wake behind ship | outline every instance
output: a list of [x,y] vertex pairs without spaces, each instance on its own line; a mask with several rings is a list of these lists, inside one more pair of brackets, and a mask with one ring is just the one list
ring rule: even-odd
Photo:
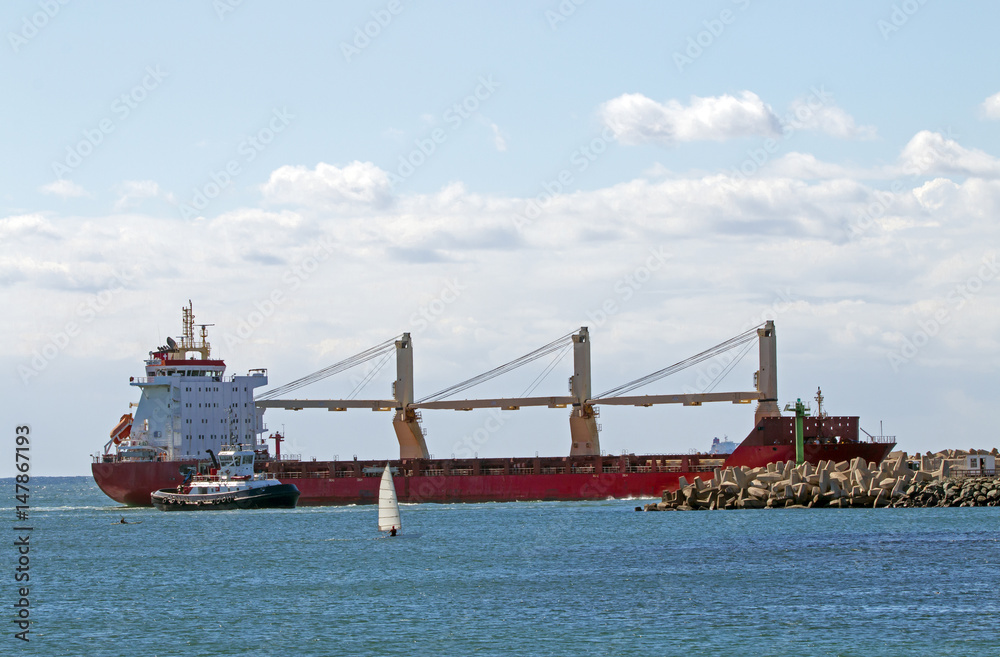
[[[714,469],[797,459],[795,417],[783,417],[777,405],[776,339],[773,321],[681,362],[698,363],[734,347],[759,341],[760,364],[754,391],[671,395],[629,395],[635,388],[677,370],[675,365],[595,397],[590,390],[590,335],[585,327],[570,336],[575,361],[569,396],[457,400],[444,399],[497,371],[506,371],[506,365],[418,401],[413,398],[412,344],[409,333],[322,371],[336,371],[395,351],[397,368],[392,400],[319,400],[275,399],[317,378],[314,374],[255,398],[254,389],[267,385],[266,369],[252,369],[247,375],[225,377],[225,361],[211,359],[206,325],[195,325],[191,303],[183,309],[183,334],[152,351],[145,363],[145,376],[129,380],[141,393],[135,412],[121,416],[101,454],[95,455],[92,470],[97,485],[113,500],[130,505],[149,505],[152,491],[176,487],[193,474],[210,468],[209,454],[236,442],[255,446],[255,470],[299,488],[299,505],[377,503],[380,478],[388,461],[400,502],[471,502],[659,497],[665,489],[676,489],[680,477],[711,479]],[[757,403],[754,428],[732,452],[606,456],[601,454],[597,406],[677,403],[694,406],[717,401]],[[429,459],[420,420],[420,409],[517,409],[523,406],[570,408],[571,454],[561,457]],[[275,454],[270,456],[262,416],[267,408],[344,410],[350,408],[394,410],[393,425],[401,448],[397,460],[303,461],[280,457],[281,435],[275,435]],[[803,418],[797,456],[807,461],[864,459],[869,462],[880,462],[896,444],[891,437],[860,438],[858,417],[826,415],[820,395],[817,416]],[[517,361],[526,361],[555,352],[558,340]],[[195,326],[200,328],[200,341],[195,340]]]

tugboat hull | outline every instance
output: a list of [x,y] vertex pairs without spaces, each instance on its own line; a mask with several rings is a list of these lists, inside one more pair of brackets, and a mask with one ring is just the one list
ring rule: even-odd
[[294,484],[281,484],[238,491],[191,494],[178,493],[170,489],[162,489],[155,492],[150,496],[153,506],[160,510],[167,511],[217,510],[280,508],[295,508],[300,492]]

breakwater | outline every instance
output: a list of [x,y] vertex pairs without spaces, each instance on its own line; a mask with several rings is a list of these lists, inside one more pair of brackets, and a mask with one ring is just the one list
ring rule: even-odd
[[792,461],[771,463],[757,468],[733,467],[716,470],[711,481],[695,479],[690,483],[682,476],[678,490],[664,492],[662,502],[646,504],[645,511],[832,507],[837,508],[931,507],[946,506],[1000,506],[1000,476],[979,476],[975,473],[953,467],[954,460],[946,458],[922,458],[918,461],[908,460],[905,453],[897,452],[879,464],[869,464],[860,458],[843,462],[821,461],[815,465],[807,462],[796,466]]

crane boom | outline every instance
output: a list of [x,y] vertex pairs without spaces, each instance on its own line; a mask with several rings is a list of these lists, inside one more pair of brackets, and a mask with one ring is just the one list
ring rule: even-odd
[[[264,395],[255,402],[258,408],[278,408],[292,410],[312,408],[340,411],[359,408],[377,411],[396,411],[392,422],[400,445],[400,458],[429,458],[420,423],[420,409],[468,411],[478,409],[517,410],[522,407],[572,408],[570,423],[572,445],[570,455],[600,455],[596,405],[633,406],[647,407],[662,404],[681,404],[695,407],[707,402],[758,403],[756,418],[780,415],[777,404],[776,341],[773,321],[767,321],[763,326],[743,333],[696,356],[592,398],[589,331],[585,326],[571,336],[574,354],[574,372],[570,379],[570,396],[561,396],[452,400],[441,399],[557,350],[565,336],[519,359],[418,401],[414,400],[412,342],[407,332],[394,342],[398,376],[393,384],[393,399],[367,399],[317,400],[277,399],[273,397],[335,370],[340,371],[385,353],[386,342],[327,369]],[[755,376],[757,390],[750,392],[710,392],[658,395],[623,395],[635,388],[718,354],[727,349],[747,344],[755,333],[759,342],[760,364]]]

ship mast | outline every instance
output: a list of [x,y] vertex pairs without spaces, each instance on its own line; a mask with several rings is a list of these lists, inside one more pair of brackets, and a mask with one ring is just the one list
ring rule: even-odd
[[[183,359],[187,352],[198,352],[203,360],[209,360],[211,346],[207,340],[207,327],[215,324],[200,324],[196,325],[194,322],[193,305],[190,299],[188,307],[182,307],[183,318],[182,319],[183,333],[177,346],[177,350]],[[200,342],[195,342],[194,331],[195,326],[200,327]]]
[[821,391],[821,387],[818,387],[816,397],[814,398],[817,402],[817,417],[823,418],[827,416],[827,413],[823,409],[823,404],[824,398]]

